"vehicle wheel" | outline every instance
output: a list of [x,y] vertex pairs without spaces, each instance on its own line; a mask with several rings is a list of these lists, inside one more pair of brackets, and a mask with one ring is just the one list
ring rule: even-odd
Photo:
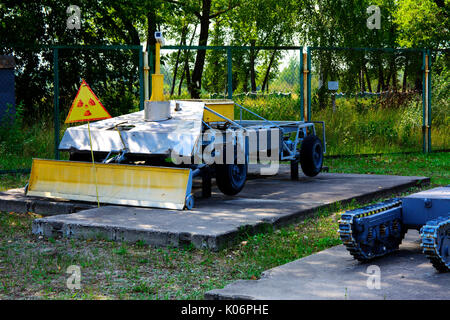
[[305,137],[302,143],[300,153],[300,162],[303,173],[308,176],[312,177],[317,175],[321,171],[323,163],[323,149],[321,141],[316,135],[310,135]]
[[221,192],[227,195],[235,195],[239,193],[243,188],[245,184],[247,174],[248,164],[221,164],[216,166],[216,181],[217,185]]

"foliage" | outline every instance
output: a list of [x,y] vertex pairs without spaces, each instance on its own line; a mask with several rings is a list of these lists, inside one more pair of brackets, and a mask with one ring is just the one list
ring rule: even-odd
[[450,91],[450,70],[448,66],[444,66],[444,68],[441,73],[434,76],[432,82],[432,111],[431,115],[432,123],[432,128],[439,128],[441,134],[438,139],[439,143],[448,146],[450,143],[450,101],[449,97]]
[[[398,101],[397,105],[386,105],[382,102],[385,98],[346,98],[337,99],[335,113],[330,107],[320,109],[317,98],[313,102],[313,120],[326,121],[327,154],[332,155],[400,152],[421,150],[422,144],[422,135],[420,129],[422,125],[422,106],[420,96],[414,99],[410,100],[389,100],[393,102]],[[269,120],[300,120],[300,108],[298,100],[290,98],[269,97],[241,98],[238,102]],[[432,132],[432,140],[435,149],[448,149],[450,145],[448,130],[448,112],[445,116],[446,122],[434,122]],[[244,111],[243,119],[255,119]],[[321,136],[321,130],[318,126],[318,135]],[[236,117],[241,116],[237,112]]]
[[398,7],[394,14],[394,20],[399,29],[400,33],[397,41],[399,45],[407,47],[432,48],[445,48],[450,44],[448,36],[449,32],[449,27],[450,1],[446,0],[439,1],[427,0],[415,1],[417,0],[404,0],[398,2]]
[[[82,16],[81,30],[66,30],[68,1],[43,0],[28,2],[5,0],[0,6],[0,52],[15,55],[17,65],[16,78],[17,101],[23,109],[24,117],[12,136],[3,135],[0,144],[4,153],[19,155],[51,154],[52,136],[47,135],[44,142],[36,143],[42,131],[52,132],[51,123],[53,119],[53,51],[34,47],[38,44],[81,44],[85,45],[134,44],[154,44],[153,30],[163,30],[168,43],[184,45],[225,45],[248,46],[248,50],[232,50],[232,86],[234,97],[240,101],[246,96],[245,102],[264,116],[276,114],[278,118],[287,120],[298,119],[299,103],[299,51],[293,51],[294,57],[285,50],[262,50],[258,46],[295,45],[354,47],[395,47],[399,45],[444,47],[448,45],[448,0],[430,1],[361,0],[350,2],[335,0],[260,0],[206,0],[201,2],[192,0],[146,0],[78,1]],[[349,50],[312,50],[312,105],[314,117],[342,129],[345,134],[345,152],[363,151],[350,144],[365,140],[365,136],[384,135],[375,149],[384,150],[388,138],[396,141],[391,148],[409,150],[413,145],[420,146],[420,102],[413,97],[422,90],[422,54],[415,52],[392,52]],[[84,50],[60,49],[59,54],[60,119],[64,119],[82,78],[87,81],[113,116],[137,110],[139,101],[138,52],[131,50]],[[227,58],[225,50],[210,51],[196,50],[175,50],[163,55],[162,70],[165,76],[165,91],[169,97],[192,97],[193,92],[207,98],[210,93],[228,94]],[[448,146],[449,127],[448,84],[448,52],[438,59],[437,53],[433,52],[432,75],[433,79],[432,142],[441,148]],[[338,101],[338,109],[350,113],[357,112],[351,119],[355,124],[345,121],[347,115],[338,116],[329,110],[331,97],[325,85],[328,80],[339,80],[340,91],[348,93],[362,92],[415,91],[403,101],[396,95],[391,95],[395,101],[379,99],[380,106],[371,100]],[[368,5],[379,5],[382,14],[381,29],[369,30],[366,25]],[[11,44],[24,44],[12,49]],[[286,98],[281,98],[279,92],[286,94]],[[337,137],[334,141],[343,146]]]

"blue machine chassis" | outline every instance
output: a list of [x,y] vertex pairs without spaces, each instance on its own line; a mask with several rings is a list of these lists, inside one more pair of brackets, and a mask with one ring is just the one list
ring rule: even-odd
[[438,271],[445,272],[450,270],[450,186],[423,191],[400,199],[396,198],[373,205],[345,212],[339,222],[339,231],[342,242],[356,259],[360,261],[367,261],[387,254],[397,250],[408,229],[415,229],[420,230],[422,241],[421,245],[424,252]]

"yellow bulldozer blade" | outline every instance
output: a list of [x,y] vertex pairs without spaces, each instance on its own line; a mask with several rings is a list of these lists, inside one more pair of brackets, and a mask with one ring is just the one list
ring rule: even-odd
[[[83,162],[34,159],[27,191],[27,195],[54,198],[59,198],[82,201],[97,202],[96,191],[96,183],[97,181],[99,201],[102,203],[174,209],[182,210],[185,206],[191,206],[193,200],[191,195],[192,183],[192,173],[191,169],[163,167],[156,167],[136,165],[108,164],[96,163],[94,168],[93,163]],[[185,201],[188,200],[189,205]]]

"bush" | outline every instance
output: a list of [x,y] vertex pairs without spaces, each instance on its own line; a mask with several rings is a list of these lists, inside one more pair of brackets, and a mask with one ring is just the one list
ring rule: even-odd
[[24,108],[22,102],[15,106],[16,111],[12,122],[4,122],[0,127],[0,169],[14,169],[26,167],[30,167],[32,157],[53,158],[53,148],[54,144],[53,140],[53,128],[46,123],[42,123],[32,126],[27,126],[24,122]]
[[15,113],[11,113],[11,105],[8,104],[6,114],[8,115],[0,124],[0,150],[2,155],[6,155],[11,153],[15,154],[19,154],[23,152],[23,142],[24,138],[22,130],[23,121],[24,113],[24,108],[22,103],[20,103],[15,106]]

